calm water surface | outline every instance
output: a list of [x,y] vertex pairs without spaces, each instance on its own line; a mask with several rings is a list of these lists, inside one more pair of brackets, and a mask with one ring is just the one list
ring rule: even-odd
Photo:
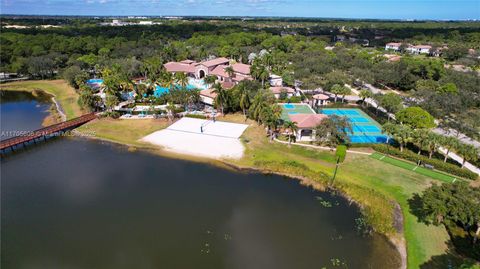
[[[141,152],[128,152],[125,148],[107,143],[62,137],[1,159],[1,268],[247,268],[333,268],[331,259],[337,259],[351,268],[395,268],[398,264],[398,257],[392,246],[381,236],[363,237],[356,232],[355,219],[360,217],[359,209],[342,198],[301,186],[297,181],[277,176],[234,172],[203,164],[164,158]],[[2,123],[14,129],[17,120],[31,121],[33,115],[8,117],[3,114],[6,103],[1,103]],[[7,104],[12,111],[24,105],[21,101]],[[332,207],[323,207],[319,199],[330,202]]]
[[0,91],[0,125],[2,133],[1,132],[0,140],[2,140],[13,136],[17,132],[31,131],[42,128],[42,122],[45,117],[48,116],[48,110],[51,104],[45,96],[39,99],[34,97],[31,93],[25,92]]

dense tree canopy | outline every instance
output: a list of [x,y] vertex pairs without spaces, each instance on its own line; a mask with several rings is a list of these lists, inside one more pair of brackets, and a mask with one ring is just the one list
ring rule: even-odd
[[431,128],[435,127],[434,119],[428,112],[419,107],[409,107],[401,110],[396,113],[396,119],[400,122],[409,126],[415,129],[420,128]]

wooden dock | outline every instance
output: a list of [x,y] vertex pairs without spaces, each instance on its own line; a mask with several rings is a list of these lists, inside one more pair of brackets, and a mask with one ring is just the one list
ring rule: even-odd
[[21,135],[0,141],[0,151],[4,151],[9,148],[13,151],[15,147],[21,145],[25,145],[29,142],[34,141],[35,143],[36,139],[46,138],[47,136],[64,133],[64,132],[75,128],[79,126],[96,118],[97,117],[95,113],[89,113],[73,119],[63,122],[56,124],[51,125],[47,127],[33,131],[25,131],[23,136]]

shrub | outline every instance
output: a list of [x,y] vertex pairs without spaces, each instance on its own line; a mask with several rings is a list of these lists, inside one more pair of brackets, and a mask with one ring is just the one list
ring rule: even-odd
[[109,117],[115,119],[116,119],[120,117],[120,113],[119,113],[115,111],[107,111],[103,113],[102,116],[103,117]]
[[474,180],[479,176],[475,173],[468,170],[464,168],[461,168],[449,163],[444,163],[443,161],[435,159],[430,159],[425,156],[419,155],[411,151],[405,150],[402,152],[396,148],[390,147],[384,144],[378,144],[373,146],[373,149],[379,152],[390,155],[410,161],[414,162],[416,163],[419,159],[422,163],[432,165],[435,169],[446,172],[450,174],[469,179]]
[[288,99],[290,103],[300,103],[302,100],[303,99],[299,96],[293,96],[289,99]]
[[194,114],[185,114],[184,117],[192,118],[201,119],[205,119],[208,118],[204,115]]

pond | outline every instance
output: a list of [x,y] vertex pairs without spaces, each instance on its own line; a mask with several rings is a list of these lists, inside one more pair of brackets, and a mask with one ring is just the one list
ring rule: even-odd
[[[384,237],[376,235],[364,237],[356,230],[357,220],[361,217],[359,208],[341,197],[302,186],[298,181],[279,176],[232,171],[209,165],[167,158],[140,151],[130,153],[125,147],[103,142],[76,138],[62,137],[4,157],[1,162],[1,268],[244,268],[320,268],[324,267],[355,268],[396,268],[399,264],[399,258],[395,250]],[[1,104],[2,122],[15,129],[15,122],[23,120],[19,117],[3,117],[4,105],[21,107],[22,100]],[[24,121],[30,121],[32,116],[25,116]]]

